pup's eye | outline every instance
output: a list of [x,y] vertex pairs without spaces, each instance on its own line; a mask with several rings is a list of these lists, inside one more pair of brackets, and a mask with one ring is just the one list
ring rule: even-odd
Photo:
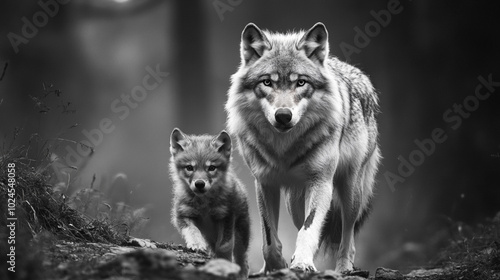
[[272,86],[270,85],[272,84],[270,79],[266,79],[262,81],[263,85],[268,87]]
[[186,166],[185,167],[186,171],[190,172],[194,171],[194,167],[192,165],[188,165]]
[[300,80],[297,80],[297,86],[300,87],[304,86],[306,83],[306,81],[302,79],[298,79]]
[[216,166],[211,165],[208,167],[208,171],[212,171],[211,172],[216,170],[217,169]]

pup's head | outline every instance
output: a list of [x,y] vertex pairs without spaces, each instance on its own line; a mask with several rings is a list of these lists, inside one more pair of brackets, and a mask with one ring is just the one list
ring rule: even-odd
[[196,196],[202,196],[207,193],[213,188],[225,183],[225,175],[230,162],[231,150],[231,138],[224,130],[218,136],[204,135],[186,135],[177,128],[171,132],[170,145],[170,151],[172,155],[171,166],[171,171],[175,176],[179,180],[193,192]]
[[237,91],[246,95],[245,104],[259,105],[268,122],[279,132],[287,132],[297,125],[308,108],[308,105],[317,92],[327,87],[327,79],[325,75],[325,62],[329,54],[328,41],[328,33],[323,23],[318,23],[306,32],[289,33],[285,34],[263,31],[254,24],[250,22],[242,32],[241,41],[241,64],[239,72],[233,76],[233,84],[236,78],[240,80]]

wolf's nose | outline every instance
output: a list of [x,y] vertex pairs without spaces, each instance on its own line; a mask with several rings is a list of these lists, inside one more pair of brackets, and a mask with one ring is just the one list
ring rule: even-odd
[[195,187],[198,189],[203,189],[205,186],[205,182],[202,180],[199,180],[195,181]]
[[292,113],[290,109],[286,108],[279,108],[276,112],[275,114],[275,118],[278,123],[282,125],[286,125],[287,124],[291,121],[292,117]]

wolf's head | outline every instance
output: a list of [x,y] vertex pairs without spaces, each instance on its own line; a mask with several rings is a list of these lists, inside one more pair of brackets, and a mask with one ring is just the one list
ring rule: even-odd
[[308,109],[312,109],[310,104],[313,99],[318,107],[322,101],[324,93],[328,91],[329,80],[326,62],[329,53],[328,40],[328,33],[323,23],[318,23],[306,32],[289,33],[285,34],[262,31],[254,23],[249,23],[242,32],[241,41],[241,63],[239,71],[232,78],[232,86],[228,103],[226,107],[231,115],[232,107],[242,105],[239,111],[248,109],[248,112],[242,112],[251,119],[258,120],[259,116],[250,116],[256,107],[261,107],[259,111],[263,113],[267,122],[279,132],[283,133],[289,131],[299,123]]
[[171,174],[174,179],[189,189],[197,196],[202,196],[214,188],[225,183],[227,170],[229,166],[231,153],[231,139],[227,133],[223,130],[218,136],[204,135],[187,135],[183,133],[177,127],[172,131],[170,139],[171,165]]

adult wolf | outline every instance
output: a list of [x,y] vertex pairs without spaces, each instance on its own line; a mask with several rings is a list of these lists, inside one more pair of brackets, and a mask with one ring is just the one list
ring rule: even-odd
[[307,271],[316,271],[313,259],[321,245],[329,249],[338,249],[337,255],[336,270],[342,272],[352,270],[355,253],[354,234],[368,213],[380,156],[377,140],[378,134],[376,115],[378,111],[378,98],[368,77],[358,69],[329,55],[328,33],[323,23],[318,23],[306,32],[281,34],[260,30],[255,24],[249,23],[242,32],[241,45],[241,64],[238,70],[232,77],[226,105],[229,132],[236,137],[240,151],[256,179],[256,190],[264,240],[263,253],[265,262],[262,273],[288,266],[281,253],[282,246],[277,233],[279,216],[280,190],[284,191],[286,205],[295,225],[299,229],[295,251],[291,260],[291,268]]

